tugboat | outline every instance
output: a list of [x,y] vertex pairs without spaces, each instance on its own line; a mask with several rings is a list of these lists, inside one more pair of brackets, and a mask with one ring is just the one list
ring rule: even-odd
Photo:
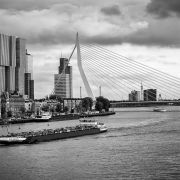
[[103,124],[105,123],[99,123],[94,120],[80,120],[80,124],[74,127],[70,127],[53,129],[43,129],[45,130],[34,132],[36,131],[24,132],[16,134],[11,134],[7,136],[4,136],[0,137],[0,144],[23,144],[21,143],[28,144],[41,142],[55,140],[61,139],[70,138],[81,136],[90,135],[106,132],[107,131],[107,127]]

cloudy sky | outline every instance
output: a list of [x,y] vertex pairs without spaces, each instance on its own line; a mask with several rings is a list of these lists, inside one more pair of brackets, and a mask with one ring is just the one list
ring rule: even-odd
[[[34,63],[35,97],[42,97],[50,93],[53,88],[53,74],[57,73],[58,59],[62,54],[67,55],[72,51],[74,45],[76,32],[80,32],[79,33],[85,43],[92,42],[97,43],[120,54],[134,59],[153,67],[156,66],[161,70],[175,76],[180,77],[180,0],[92,0],[0,0],[0,33],[11,35],[15,35],[26,39],[28,51],[33,55]],[[79,93],[74,92],[75,95]]]

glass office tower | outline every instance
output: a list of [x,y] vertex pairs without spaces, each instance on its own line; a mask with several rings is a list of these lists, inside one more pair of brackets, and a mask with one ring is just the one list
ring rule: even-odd
[[58,74],[55,74],[54,77],[54,86],[55,94],[61,96],[63,98],[72,98],[72,93],[73,95],[72,88],[72,66],[69,66],[68,63],[68,59],[64,58],[60,58],[60,65],[58,69],[59,70]]

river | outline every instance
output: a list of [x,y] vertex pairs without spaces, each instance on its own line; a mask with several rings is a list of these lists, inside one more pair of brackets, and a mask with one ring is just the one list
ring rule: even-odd
[[[169,112],[159,113],[161,112],[152,112],[152,108],[131,108],[131,112],[128,108],[114,109],[117,114],[104,117],[97,117],[98,121],[104,122],[109,128],[108,132],[95,135],[79,137],[70,139],[39,143],[40,144],[5,146],[0,146],[0,180],[41,180],[39,179],[48,180],[101,180],[108,179],[112,180],[127,179],[145,179],[149,180],[154,179],[162,179],[173,180],[180,179],[180,107],[170,107]],[[4,135],[7,131],[16,132],[30,130],[37,130],[47,128],[52,128],[70,126],[78,124],[78,120],[65,121],[46,123],[33,123],[17,125],[10,125],[8,128],[4,126],[0,126],[0,133]]]

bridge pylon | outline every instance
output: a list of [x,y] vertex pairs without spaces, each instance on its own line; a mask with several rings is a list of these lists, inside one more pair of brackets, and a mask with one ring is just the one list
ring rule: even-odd
[[81,77],[83,81],[88,97],[91,97],[94,101],[95,99],[91,89],[85,74],[82,66],[81,54],[79,41],[78,32],[76,36],[76,41],[77,55],[77,63]]

